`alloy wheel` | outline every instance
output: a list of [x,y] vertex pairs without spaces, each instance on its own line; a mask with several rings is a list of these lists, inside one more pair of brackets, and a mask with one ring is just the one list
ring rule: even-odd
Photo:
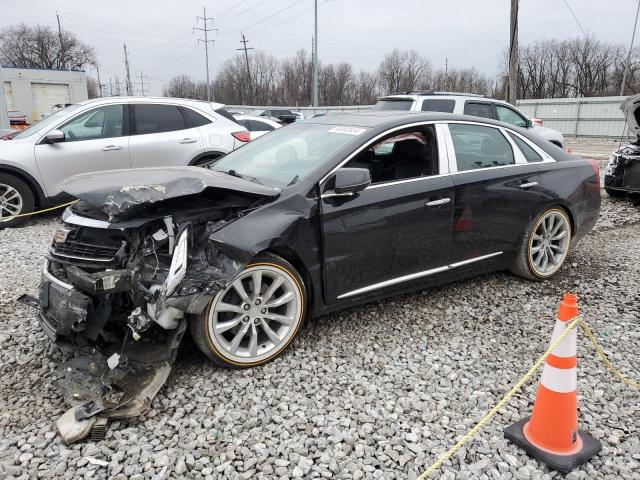
[[557,271],[563,264],[568,252],[570,243],[571,230],[567,216],[562,212],[558,210],[551,210],[540,218],[533,232],[529,245],[529,258],[530,264],[537,275],[546,277],[551,275]]
[[239,364],[251,364],[275,355],[286,347],[302,321],[303,305],[302,293],[294,277],[282,268],[266,264],[258,264],[247,268],[242,272],[222,291],[217,294],[209,311],[208,326],[208,336],[215,349],[224,357],[230,361]]
[[21,195],[15,188],[10,185],[0,183],[0,222],[8,221],[12,217],[19,214],[23,208],[23,200]]

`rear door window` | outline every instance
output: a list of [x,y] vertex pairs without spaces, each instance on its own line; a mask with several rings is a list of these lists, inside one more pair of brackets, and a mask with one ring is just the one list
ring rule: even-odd
[[254,120],[250,122],[252,124],[255,131],[270,131],[275,130],[273,126],[265,122]]
[[513,140],[521,151],[527,162],[533,163],[538,162],[542,162],[543,160],[542,156],[537,153],[534,149],[518,136],[511,132],[507,132]]
[[478,117],[489,118],[493,119],[494,117],[493,110],[491,104],[482,102],[474,102],[466,101],[464,109],[464,114]]
[[425,99],[422,104],[421,111],[441,112],[448,113],[453,113],[455,105],[455,100],[451,99]]
[[173,105],[147,104],[136,104],[134,107],[134,135],[159,133],[182,130],[188,128],[185,118],[178,107]]
[[409,111],[413,104],[413,99],[384,99],[380,100],[374,105],[373,110],[381,111],[390,110]]
[[515,157],[510,143],[498,129],[486,126],[465,124],[449,124],[450,131],[455,152],[458,171],[466,171],[515,164]]
[[496,110],[499,120],[513,125],[518,127],[527,128],[527,120],[521,115],[510,108],[503,106],[499,105],[495,105]]

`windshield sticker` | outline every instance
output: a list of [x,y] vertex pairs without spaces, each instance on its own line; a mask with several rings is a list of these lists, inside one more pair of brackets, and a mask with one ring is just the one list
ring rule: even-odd
[[339,126],[338,127],[334,127],[327,131],[330,133],[339,133],[351,135],[355,135],[353,136],[359,135],[366,131],[366,129],[357,127]]

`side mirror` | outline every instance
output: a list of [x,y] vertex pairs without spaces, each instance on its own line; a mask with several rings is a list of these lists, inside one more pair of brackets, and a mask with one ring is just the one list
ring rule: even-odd
[[65,134],[60,130],[54,129],[49,132],[44,138],[44,142],[50,144],[58,143],[66,141],[65,140]]
[[529,118],[527,119],[526,120],[526,126],[525,128],[529,129],[533,128],[533,121]]
[[365,168],[343,168],[336,171],[334,192],[337,194],[353,194],[367,188],[371,183],[371,175],[369,170]]

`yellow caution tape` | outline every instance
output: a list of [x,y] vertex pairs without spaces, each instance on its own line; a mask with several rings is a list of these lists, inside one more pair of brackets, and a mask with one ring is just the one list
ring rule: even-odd
[[596,350],[598,354],[607,367],[619,380],[625,384],[636,388],[640,388],[640,384],[628,379],[621,374],[610,361],[598,343],[585,320],[579,315],[567,325],[567,327],[549,347],[545,353],[541,356],[525,374],[479,422],[453,446],[445,452],[423,473],[416,480],[424,480],[437,470],[476,434],[511,398],[530,378],[534,374],[560,342],[579,324],[580,324]]
[[7,217],[3,217],[0,222],[0,226],[4,222],[16,218],[23,217],[32,216],[48,212],[66,207],[71,205],[77,202],[79,200],[75,200],[70,202],[52,207],[45,209],[33,212],[20,214]]

